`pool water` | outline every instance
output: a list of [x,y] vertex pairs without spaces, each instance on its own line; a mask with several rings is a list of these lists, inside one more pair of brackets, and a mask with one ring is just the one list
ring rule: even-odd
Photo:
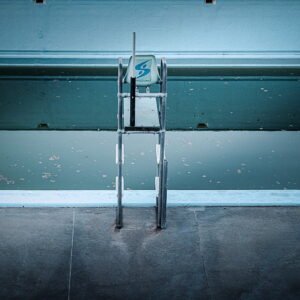
[[[167,135],[167,157],[169,164],[168,187],[173,190],[224,189],[300,189],[300,132],[278,131],[274,132],[258,131],[184,131],[180,132],[170,131]],[[117,170],[115,162],[115,155],[116,133],[111,131],[0,131],[0,189],[51,189],[89,189],[93,190],[114,189]],[[154,189],[154,179],[156,172],[155,145],[157,137],[153,135],[131,135],[124,137],[125,151],[125,163],[124,167],[125,189]]]

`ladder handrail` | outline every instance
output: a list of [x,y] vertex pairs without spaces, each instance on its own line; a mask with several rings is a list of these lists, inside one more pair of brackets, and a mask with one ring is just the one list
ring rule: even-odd
[[[123,221],[122,214],[123,210],[122,209],[122,195],[123,191],[122,190],[123,184],[122,177],[123,179],[122,168],[123,163],[122,158],[122,147],[123,141],[122,141],[123,119],[123,103],[122,99],[119,95],[118,98],[118,137],[117,135],[118,154],[117,158],[118,164],[118,175],[116,185],[117,183],[117,192],[118,202],[116,216],[116,227],[120,229],[123,225],[122,219]],[[123,87],[123,73],[122,58],[119,58],[118,65],[118,94],[122,93]]]

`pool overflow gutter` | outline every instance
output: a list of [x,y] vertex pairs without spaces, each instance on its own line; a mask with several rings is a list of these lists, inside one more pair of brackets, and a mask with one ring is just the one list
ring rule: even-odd
[[[134,31],[133,36],[133,53],[129,60],[127,70],[124,76],[122,58],[119,58],[118,65],[118,112],[117,116],[118,120],[116,153],[116,163],[118,167],[118,175],[116,179],[117,202],[116,217],[116,228],[123,228],[123,210],[122,199],[124,192],[124,179],[123,175],[124,153],[123,134],[134,134],[138,133],[147,134],[158,134],[158,143],[156,146],[157,176],[155,178],[156,200],[156,227],[162,229],[166,227],[167,189],[167,182],[168,162],[165,155],[166,112],[167,88],[167,67],[165,58],[161,58],[161,66],[159,72],[156,60],[155,55],[136,55],[136,35]],[[161,91],[151,94],[150,87],[155,84],[159,84]],[[123,85],[130,84],[130,93],[123,92]],[[146,92],[140,92],[138,87],[144,88]]]

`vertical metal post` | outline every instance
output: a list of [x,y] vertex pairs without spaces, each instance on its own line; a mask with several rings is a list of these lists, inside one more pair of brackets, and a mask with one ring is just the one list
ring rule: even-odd
[[136,77],[135,67],[136,61],[136,34],[137,33],[133,32],[133,40],[132,51],[133,49],[132,55],[133,67],[131,77],[134,78]]
[[[156,196],[156,216],[158,216],[159,199],[159,190],[158,188],[158,192]],[[158,162],[157,165],[157,169],[156,174],[158,179],[159,177],[160,171],[159,166],[160,166]],[[158,135],[158,145],[160,145],[160,132]],[[157,225],[158,223],[158,217],[157,219]],[[158,118],[160,119],[160,117]],[[160,122],[160,120],[158,121]],[[156,189],[156,186],[155,187]],[[159,186],[158,187],[159,189]]]
[[120,229],[123,225],[123,218],[122,195],[123,179],[122,169],[123,165],[122,156],[122,146],[123,142],[122,141],[123,119],[123,99],[120,93],[122,93],[123,75],[122,63],[122,59],[120,58],[119,57],[118,72],[118,116],[117,114],[118,120],[118,129],[117,140],[118,150],[117,163],[118,167],[117,188],[117,194],[118,202],[116,214],[116,227]]
[[[161,107],[160,111],[161,125],[159,136],[160,148],[159,173],[159,193],[158,197],[157,218],[157,227],[161,228],[165,228],[166,224],[166,205],[167,191],[166,187],[167,181],[166,175],[167,167],[167,162],[165,159],[165,142],[166,120],[166,96],[162,96],[160,100]],[[161,92],[166,93],[167,86],[166,84],[167,72],[165,59],[163,58],[161,62]]]
[[163,183],[162,198],[162,202],[161,207],[162,205],[161,214],[161,228],[166,228],[166,220],[167,202],[167,181],[168,167],[168,163],[166,159],[165,159],[163,163],[164,172]]
[[135,70],[136,58],[135,59],[136,53],[135,55],[136,49],[136,34],[137,33],[133,32],[133,43],[132,62],[132,71],[130,83],[131,84],[130,95],[130,126],[133,127],[135,126],[135,101],[136,95],[135,97],[136,89],[136,74]]

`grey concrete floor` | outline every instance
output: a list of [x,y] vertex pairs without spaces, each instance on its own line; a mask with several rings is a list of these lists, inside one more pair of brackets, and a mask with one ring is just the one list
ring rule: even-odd
[[124,208],[124,228],[118,231],[114,227],[114,208],[0,208],[0,299],[260,299],[264,300],[300,299],[300,207],[230,207],[215,207],[201,208],[168,208],[168,229],[159,231],[155,229],[155,208]]

